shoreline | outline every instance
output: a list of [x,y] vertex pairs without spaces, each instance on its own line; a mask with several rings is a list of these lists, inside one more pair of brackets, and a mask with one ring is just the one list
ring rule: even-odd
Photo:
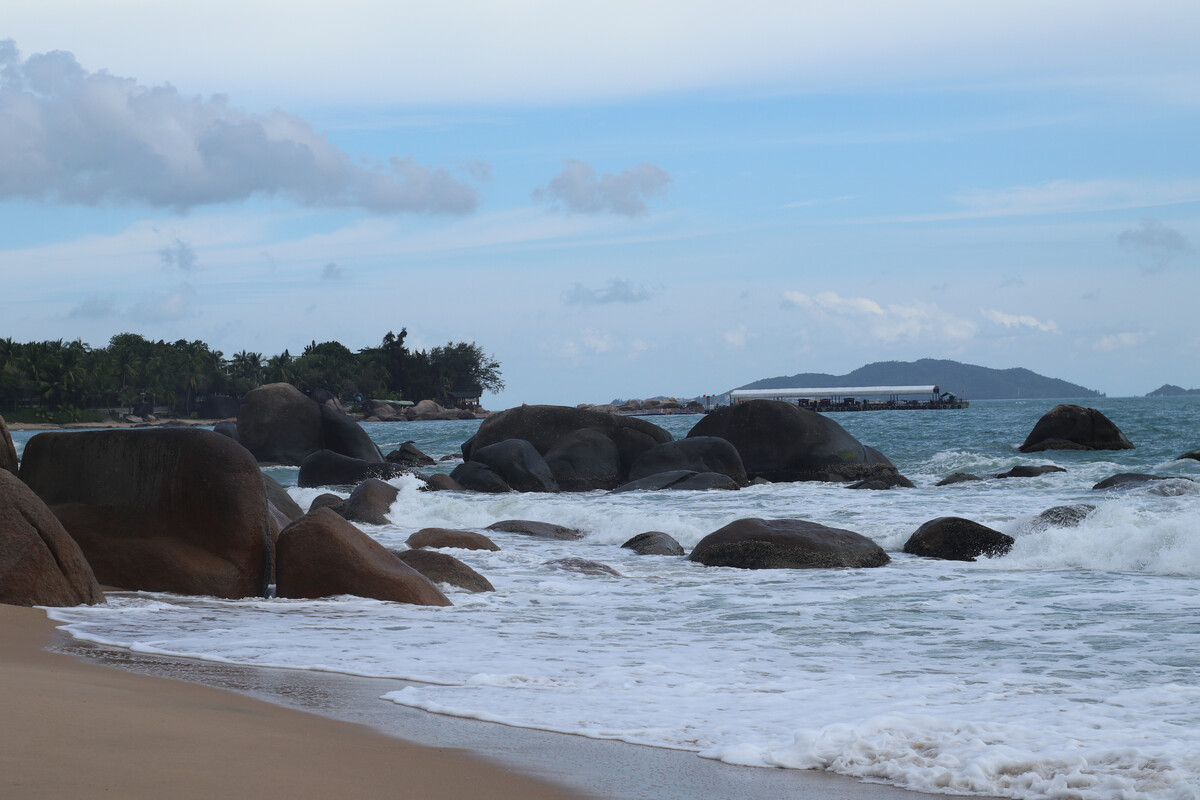
[[[379,700],[381,694],[410,685],[404,681],[319,672],[223,664],[177,657],[140,654],[81,642],[54,628],[52,653],[99,669],[176,684],[195,685],[250,701],[263,703],[324,722],[354,726],[403,748],[455,753],[486,768],[525,777],[550,787],[551,794],[526,797],[603,798],[610,800],[770,800],[805,798],[824,800],[918,800],[922,798],[967,799],[959,795],[932,795],[828,772],[742,767],[705,759],[692,752],[644,746],[435,714]],[[476,796],[438,793],[427,797],[452,798]],[[47,627],[58,624],[45,617]]]

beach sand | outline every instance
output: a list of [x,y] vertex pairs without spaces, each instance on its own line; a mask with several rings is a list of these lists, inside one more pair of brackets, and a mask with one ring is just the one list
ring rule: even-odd
[[477,798],[605,798],[609,800],[915,800],[931,796],[822,772],[735,767],[699,758],[694,754],[439,716],[380,701],[379,696],[403,683],[295,670],[261,669],[125,653],[71,641],[39,610],[0,605],[0,708],[4,709],[3,743],[0,747],[0,797],[24,800],[39,798],[212,798],[242,795],[290,799],[399,797],[438,800]]

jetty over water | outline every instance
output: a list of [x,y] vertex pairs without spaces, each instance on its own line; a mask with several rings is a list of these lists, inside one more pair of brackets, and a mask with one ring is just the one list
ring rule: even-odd
[[738,389],[730,392],[730,403],[736,403],[754,399],[771,399],[789,402],[818,411],[919,410],[944,409],[960,409],[968,407],[969,402],[948,392],[941,392],[937,385],[920,385],[916,386],[877,386],[753,389]]

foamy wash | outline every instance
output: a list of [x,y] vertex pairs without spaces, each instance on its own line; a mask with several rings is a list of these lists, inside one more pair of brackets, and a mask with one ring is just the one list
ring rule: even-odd
[[[1200,483],[1170,480],[1106,494],[1090,488],[1118,471],[1200,478],[1200,463],[1175,457],[1200,445],[1200,399],[1091,399],[1138,447],[1133,451],[1018,453],[1016,447],[1053,402],[976,402],[963,411],[837,415],[837,423],[887,455],[920,489],[871,492],[818,483],[777,484],[734,492],[525,495],[419,493],[416,479],[400,479],[390,524],[366,530],[390,548],[425,526],[479,528],[503,518],[540,519],[587,530],[584,541],[562,543],[496,532],[500,552],[450,551],[493,581],[496,593],[470,594],[449,588],[452,608],[414,607],[347,597],[317,601],[225,600],[156,594],[117,594],[104,606],[51,611],[79,639],[139,651],[219,661],[403,678],[420,683],[385,696],[391,702],[446,714],[679,749],[738,764],[838,771],[923,790],[1039,798],[1198,798],[1200,786]],[[736,570],[701,566],[679,558],[638,556],[618,545],[643,530],[665,530],[689,548],[717,526],[747,516],[806,519],[867,534],[891,553],[892,564],[871,570]],[[899,548],[922,522],[941,515],[966,516],[1017,537],[1009,556],[972,563],[925,560],[904,555]],[[370,424],[365,427],[386,452],[409,438],[433,456],[455,452],[476,422]],[[995,474],[1018,464],[1049,464],[1068,470],[1027,479],[989,480],[936,488],[932,484],[954,471]],[[1085,502],[1099,508],[1078,527],[1037,529],[1031,519],[1050,506]],[[559,572],[544,562],[575,555],[611,565],[622,578]],[[680,437],[696,422],[695,416],[653,418]],[[274,469],[271,474],[294,487],[296,470]],[[291,489],[303,507],[321,491]]]

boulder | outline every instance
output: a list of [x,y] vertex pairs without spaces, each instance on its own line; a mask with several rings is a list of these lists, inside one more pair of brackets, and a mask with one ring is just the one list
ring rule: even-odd
[[1005,472],[994,475],[996,479],[1037,477],[1044,474],[1060,472],[1067,472],[1064,468],[1054,465],[1018,465]]
[[[419,402],[405,412],[406,419],[410,421],[437,421],[454,420],[460,418],[458,409],[445,409],[430,398]],[[468,418],[473,418],[473,415],[468,414]]]
[[391,479],[408,473],[407,469],[399,465],[381,461],[370,462],[337,453],[331,450],[318,450],[305,457],[301,463],[296,485],[302,488],[311,488],[323,486],[353,486],[368,478]]
[[19,463],[14,443],[4,418],[0,415],[0,470],[5,470],[15,475],[17,474],[19,467]]
[[913,533],[903,547],[905,553],[926,557],[949,560],[975,561],[978,556],[997,557],[1008,553],[1015,541],[1011,536],[964,518],[956,517],[941,517],[926,522]]
[[465,487],[460,484],[449,475],[442,473],[436,473],[429,475],[417,475],[425,484],[419,488],[423,491],[466,491]]
[[1092,488],[1094,490],[1123,489],[1158,481],[1175,480],[1189,480],[1191,479],[1168,476],[1159,476],[1141,473],[1120,473],[1109,477],[1095,484]]
[[1025,441],[1018,449],[1022,452],[1038,452],[1048,450],[1111,450],[1134,449],[1133,445],[1114,423],[1097,410],[1070,404],[1061,404],[1050,410],[1038,421]]
[[1025,527],[1031,531],[1041,531],[1050,528],[1072,528],[1076,527],[1096,510],[1096,506],[1089,504],[1076,504],[1051,507],[1042,512]]
[[386,461],[407,466],[429,466],[437,463],[434,459],[418,449],[413,441],[406,441],[399,448],[388,453],[385,457]]
[[276,560],[277,594],[283,598],[309,599],[341,595],[351,595],[418,605],[445,606],[452,604],[428,579],[402,562],[384,547],[328,508],[320,508],[307,514],[284,529],[280,535]]
[[427,548],[450,548],[476,550],[499,551],[500,549],[491,539],[477,532],[439,528],[424,528],[409,536],[405,543],[412,549]]
[[834,421],[820,414],[787,402],[771,400],[751,400],[718,409],[702,418],[686,437],[713,436],[728,440],[739,453],[749,478],[762,477],[774,482],[789,481],[857,481],[896,475],[897,471],[890,461],[876,450],[862,444]]
[[475,593],[494,591],[494,587],[485,577],[463,562],[449,555],[428,550],[411,549],[406,551],[391,551],[400,561],[423,575],[432,582],[446,584]]
[[341,516],[350,521],[374,525],[385,525],[390,523],[387,514],[398,496],[399,490],[394,486],[376,478],[368,478],[357,486],[346,500]]
[[1189,459],[1200,461],[1200,449],[1196,449],[1183,454],[1179,456],[1176,460],[1180,460]]
[[289,521],[293,521],[303,516],[304,511],[279,482],[264,473],[262,477],[267,498],[271,506],[283,514]]
[[484,420],[474,436],[463,445],[464,457],[469,459],[477,449],[509,439],[523,439],[531,443],[536,450],[544,456],[554,449],[564,437],[577,431],[594,430],[607,438],[616,446],[621,471],[618,483],[623,482],[634,462],[646,451],[658,444],[672,440],[672,436],[662,428],[640,419],[584,409],[543,405],[527,405],[510,409],[493,415]]
[[9,470],[0,469],[0,603],[24,606],[69,606],[104,603],[104,597],[92,570],[79,547],[52,512],[35,493]]
[[228,437],[238,442],[238,438],[236,422],[228,420],[224,420],[215,424],[213,428],[214,432]]
[[528,441],[520,439],[509,439],[486,446],[475,448],[471,456],[471,461],[483,464],[495,473],[514,490],[520,492],[557,492],[559,487],[552,472],[540,453]]
[[684,555],[684,549],[674,538],[664,532],[650,531],[635,535],[620,546],[632,550],[639,555],[659,555],[680,556]]
[[748,518],[735,521],[704,537],[688,556],[689,560],[709,566],[724,566],[750,569],[851,568],[879,567],[890,562],[888,555],[872,540],[855,532],[833,528],[805,520]]
[[155,428],[43,433],[33,437],[26,446],[20,477],[43,499],[78,543],[100,583],[127,589],[234,598],[265,595],[272,561],[271,518],[262,472],[250,452],[228,438],[201,428]]
[[740,488],[733,478],[727,475],[711,472],[698,473],[690,470],[677,470],[654,474],[623,484],[612,491],[613,494],[633,491],[685,490],[700,491],[717,489],[722,490],[736,490]]
[[504,493],[512,491],[511,487],[495,472],[489,467],[481,463],[473,461],[467,461],[457,466],[448,476],[465,490],[489,493]]
[[548,566],[554,569],[588,575],[606,575],[618,577],[623,577],[619,572],[607,565],[590,560],[577,557],[567,557],[544,562],[543,566]]
[[330,405],[319,404],[288,383],[276,383],[259,387],[247,393],[239,410],[237,422],[238,439],[260,462],[299,465],[311,453],[324,449],[372,463],[383,461],[380,450],[356,422]]
[[333,493],[323,493],[312,500],[308,510],[310,513],[319,508],[328,508],[339,515],[344,517],[346,499]]
[[913,482],[897,472],[856,482],[846,487],[847,489],[862,490],[887,490],[897,488],[915,488]]
[[631,481],[659,473],[680,470],[688,470],[698,473],[718,473],[728,476],[739,487],[749,485],[745,468],[736,448],[723,438],[707,436],[690,436],[686,439],[659,444],[642,454],[630,469],[629,477]]
[[981,477],[970,473],[956,472],[944,478],[935,485],[940,487],[965,482],[979,481],[983,480]]
[[562,491],[586,491],[612,489],[620,484],[623,473],[620,453],[612,438],[599,430],[585,428],[564,434],[545,454],[545,460]]
[[523,534],[535,537],[562,540],[576,540],[584,538],[584,533],[580,530],[545,522],[525,520],[503,520],[487,526],[486,530]]

